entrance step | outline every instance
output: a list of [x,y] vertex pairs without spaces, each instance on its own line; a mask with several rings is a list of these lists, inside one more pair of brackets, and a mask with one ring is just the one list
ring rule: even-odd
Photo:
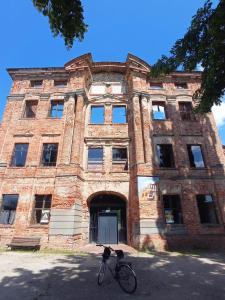
[[[81,252],[97,254],[102,254],[103,250],[103,248],[101,247],[99,247],[94,244],[85,244],[87,245],[80,246],[76,248],[76,251],[81,251]],[[125,244],[118,244],[108,245],[108,244],[105,246],[111,246],[113,249],[118,250],[122,250],[126,253],[131,254],[136,254],[138,251],[132,247]]]

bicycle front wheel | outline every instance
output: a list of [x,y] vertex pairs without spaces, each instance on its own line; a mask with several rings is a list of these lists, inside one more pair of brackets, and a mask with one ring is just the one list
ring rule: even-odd
[[134,293],[137,287],[137,281],[135,272],[132,269],[129,265],[123,264],[124,265],[120,265],[118,271],[117,276],[118,274],[118,280],[119,284],[123,291],[130,294]]
[[106,268],[106,267],[105,263],[102,263],[99,270],[98,277],[98,285],[101,285],[103,282],[105,274]]

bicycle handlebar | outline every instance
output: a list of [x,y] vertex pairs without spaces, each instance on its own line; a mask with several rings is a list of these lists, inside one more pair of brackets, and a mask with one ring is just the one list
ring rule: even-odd
[[102,244],[96,244],[96,246],[101,247],[108,248],[113,251],[116,251],[114,249],[109,246],[106,246]]

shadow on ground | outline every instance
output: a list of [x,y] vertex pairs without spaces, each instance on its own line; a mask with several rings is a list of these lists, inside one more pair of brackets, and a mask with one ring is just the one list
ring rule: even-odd
[[137,299],[205,299],[203,300],[214,299],[219,300],[225,299],[225,254],[202,253],[194,255],[162,254],[149,255],[145,254],[140,254],[128,258],[132,263],[137,275],[138,281],[138,287],[136,293],[132,295],[125,294],[114,280],[107,276],[106,284],[101,287],[97,286],[97,275],[100,256],[96,254],[78,255],[58,255],[38,253],[32,253],[4,252],[0,254],[0,299],[8,300],[27,299],[31,300],[58,299],[94,299],[126,299],[130,298]]

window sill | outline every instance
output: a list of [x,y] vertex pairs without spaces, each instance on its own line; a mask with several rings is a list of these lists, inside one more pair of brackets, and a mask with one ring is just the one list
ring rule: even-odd
[[149,87],[148,89],[150,90],[159,91],[166,91],[166,88],[153,88]]
[[117,161],[112,161],[112,164],[116,164],[114,165],[119,164],[126,164],[127,162],[127,160],[119,160]]
[[13,225],[7,224],[0,224],[0,230],[2,228],[6,229],[4,228],[11,228],[12,229],[16,227],[12,224]]
[[44,225],[40,224],[33,224],[27,227],[30,228],[49,228],[49,223],[47,224],[42,224]]
[[46,117],[46,119],[56,120],[60,120],[64,117],[48,117],[50,116]]

